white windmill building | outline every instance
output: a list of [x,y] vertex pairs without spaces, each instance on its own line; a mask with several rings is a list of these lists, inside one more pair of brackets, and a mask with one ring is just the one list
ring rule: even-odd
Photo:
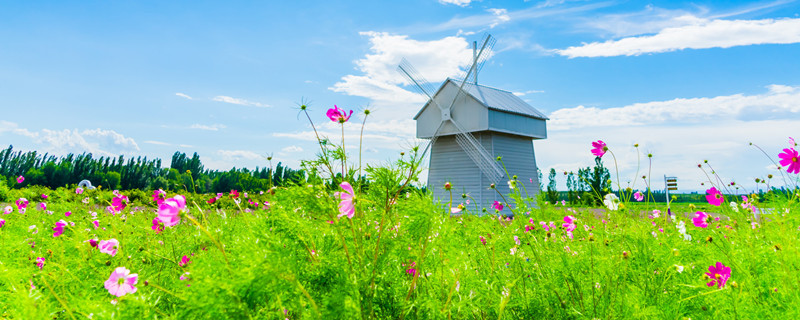
[[[485,61],[494,42],[493,38],[487,35],[479,48],[474,42],[473,63],[462,80],[447,79],[436,91],[416,73],[406,60],[397,69],[423,93],[429,97],[428,101],[415,116],[417,127],[417,138],[430,140],[426,152],[430,149],[428,184],[434,195],[434,200],[449,201],[450,194],[442,188],[446,182],[452,182],[454,206],[461,202],[461,194],[466,193],[477,202],[478,207],[489,207],[495,201],[503,202],[498,191],[506,196],[509,192],[508,177],[495,157],[501,156],[509,175],[516,175],[530,197],[534,198],[539,191],[538,174],[532,140],[546,139],[546,116],[510,92],[477,84],[477,73]],[[490,184],[495,184],[497,190],[490,189]],[[471,203],[468,208],[475,209]]]

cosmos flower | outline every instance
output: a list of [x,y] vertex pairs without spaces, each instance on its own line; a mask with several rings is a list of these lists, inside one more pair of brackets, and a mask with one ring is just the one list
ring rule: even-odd
[[335,104],[333,108],[328,109],[326,114],[330,120],[334,122],[343,123],[347,122],[352,115],[353,111],[354,110],[350,110],[349,116],[343,109],[339,109]]
[[695,217],[692,219],[693,223],[696,227],[705,228],[709,227],[708,226],[707,222],[708,216],[709,215],[704,212],[699,211],[695,213]]
[[38,257],[36,260],[36,266],[40,268],[40,271],[43,267],[46,259],[43,257]]
[[787,148],[782,150],[784,152],[779,154],[780,162],[779,162],[781,166],[787,167],[787,172],[796,174],[800,173],[800,156],[798,153],[798,151],[793,148]]
[[614,210],[614,211],[619,209],[619,199],[615,194],[611,193],[604,195],[604,199],[603,202],[606,207],[610,210]]
[[111,239],[109,240],[102,240],[99,242],[98,249],[99,249],[101,253],[105,253],[114,256],[117,254],[117,249],[119,245],[119,241],[115,239]]
[[84,191],[84,189],[80,187],[77,187],[75,191],[77,195],[78,194],[79,195],[83,193]]
[[636,201],[640,202],[644,200],[644,197],[642,193],[638,191],[633,194],[635,195],[633,195]]
[[184,255],[181,259],[180,263],[179,261],[179,266],[183,267],[187,265],[190,261],[190,258],[188,256]]
[[720,191],[718,191],[714,186],[706,191],[707,194],[706,197],[707,202],[715,206],[720,206],[721,204],[724,200],[724,198]]
[[177,225],[180,221],[180,212],[186,209],[186,202],[185,197],[181,195],[177,195],[177,196],[170,198],[164,200],[159,206],[157,219],[167,227],[171,227]]
[[24,213],[29,203],[29,201],[25,198],[19,198],[15,203],[20,213]]
[[111,294],[115,296],[120,297],[130,293],[134,293],[138,290],[135,286],[138,281],[138,274],[130,274],[130,270],[124,267],[118,267],[113,271],[108,280],[105,281],[104,286],[109,292]]
[[153,201],[155,201],[159,206],[166,198],[167,194],[164,190],[160,189],[156,190],[154,190],[153,195]]
[[64,229],[63,229],[67,224],[68,223],[63,220],[59,220],[59,221],[55,223],[55,227],[53,228],[54,232],[53,237],[57,237],[63,234]]
[[716,285],[720,288],[723,288],[730,277],[731,272],[731,268],[723,265],[721,262],[717,262],[716,265],[709,266],[709,272],[705,274],[712,280],[706,284],[710,287]]
[[347,182],[341,182],[340,187],[346,192],[338,192],[334,193],[334,196],[340,198],[341,200],[338,206],[340,213],[337,217],[341,217],[345,215],[352,220],[355,211],[354,200],[355,195],[352,186]]
[[492,203],[492,208],[498,211],[502,211],[504,208],[503,204],[498,201],[494,201],[493,205]]
[[18,176],[16,180],[18,184],[19,183],[23,183],[25,179],[24,177],[20,175],[21,176]]
[[592,145],[593,149],[591,149],[591,153],[597,157],[602,157],[608,150],[606,143],[601,140],[599,140],[595,142],[592,142]]
[[9,214],[13,212],[13,208],[10,206],[6,206],[4,209],[4,214]]

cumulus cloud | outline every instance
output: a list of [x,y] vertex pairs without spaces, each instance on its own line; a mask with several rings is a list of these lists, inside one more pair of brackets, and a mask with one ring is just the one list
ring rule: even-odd
[[95,129],[90,129],[80,130],[76,129],[70,130],[69,129],[57,130],[43,129],[39,131],[33,131],[20,127],[16,123],[5,121],[0,121],[0,136],[7,134],[12,134],[29,138],[34,143],[37,150],[56,154],[79,153],[86,152],[104,156],[116,156],[122,154],[132,154],[140,150],[138,145],[133,138],[127,137],[113,130]]
[[800,86],[770,85],[766,93],[753,95],[738,94],[726,96],[695,98],[681,98],[665,101],[638,103],[622,107],[602,108],[580,106],[572,108],[566,108],[557,110],[549,115],[551,121],[547,124],[551,130],[563,130],[586,127],[617,126],[637,126],[667,123],[704,123],[710,121],[722,121],[738,119],[744,121],[762,120],[772,118],[797,117],[800,112]]
[[175,95],[181,97],[191,100],[193,100],[193,98],[186,94],[182,93],[175,93]]
[[768,44],[787,44],[800,42],[800,19],[729,20],[700,18],[690,15],[685,15],[666,22],[673,24],[677,22],[684,25],[663,28],[653,35],[646,35],[636,36],[602,42],[595,42],[554,50],[555,53],[571,58],[585,57],[635,56],[643,54],[668,52],[689,49],[726,48],[737,46]]
[[203,125],[201,124],[194,124],[190,126],[190,128],[211,131],[218,131],[222,129],[226,128],[226,126],[222,124]]
[[303,151],[302,147],[296,146],[297,145],[293,145],[291,146],[285,147],[281,149],[284,152],[301,152]]
[[471,2],[471,0],[439,0],[440,3],[445,4],[451,4],[459,6],[464,7],[468,6]]
[[258,102],[254,102],[243,99],[230,97],[231,96],[217,96],[212,99],[214,101],[227,103],[245,106],[264,107],[270,107],[270,105],[264,104]]
[[254,160],[259,159],[263,157],[257,153],[251,151],[245,150],[218,150],[217,153],[224,161],[231,162],[238,160]]

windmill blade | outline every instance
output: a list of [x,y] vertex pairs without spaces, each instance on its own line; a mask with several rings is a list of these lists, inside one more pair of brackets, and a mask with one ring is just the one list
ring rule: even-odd
[[452,122],[459,132],[456,136],[456,140],[457,142],[490,181],[494,183],[500,180],[503,175],[503,171],[495,161],[492,155],[477,141],[472,134],[464,130],[464,128],[453,119],[450,120],[451,124]]
[[482,43],[479,51],[477,54],[477,58],[473,60],[472,66],[468,69],[466,74],[462,80],[459,86],[459,90],[454,97],[448,108],[450,110],[457,100],[462,97],[466,93],[464,89],[467,83],[470,76],[475,72],[479,64],[482,66],[488,58],[489,53],[496,42],[495,38],[488,34],[487,33]]
[[438,105],[433,99],[432,95],[435,91],[434,87],[425,79],[419,73],[404,57],[402,59],[397,69],[410,83],[414,84],[415,89],[419,92],[427,96],[430,101],[437,105],[438,109],[443,109],[443,107]]

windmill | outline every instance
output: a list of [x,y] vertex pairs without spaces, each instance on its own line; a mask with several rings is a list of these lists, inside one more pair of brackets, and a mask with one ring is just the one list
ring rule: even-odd
[[[506,182],[510,179],[495,158],[501,156],[509,175],[517,175],[520,184],[532,198],[540,190],[532,140],[546,138],[546,116],[523,101],[513,93],[477,84],[477,75],[488,58],[496,40],[487,34],[479,44],[473,41],[473,57],[471,65],[460,80],[447,79],[436,91],[404,58],[397,69],[417,90],[429,98],[414,118],[417,124],[417,138],[430,140],[423,153],[430,151],[428,185],[434,194],[434,200],[449,201],[450,194],[442,188],[445,182],[452,182],[454,190],[454,206],[458,204],[461,192],[470,196],[478,207],[487,207],[495,201],[504,201],[497,193],[507,194],[511,190]],[[495,185],[497,190],[489,189],[491,184]]]

